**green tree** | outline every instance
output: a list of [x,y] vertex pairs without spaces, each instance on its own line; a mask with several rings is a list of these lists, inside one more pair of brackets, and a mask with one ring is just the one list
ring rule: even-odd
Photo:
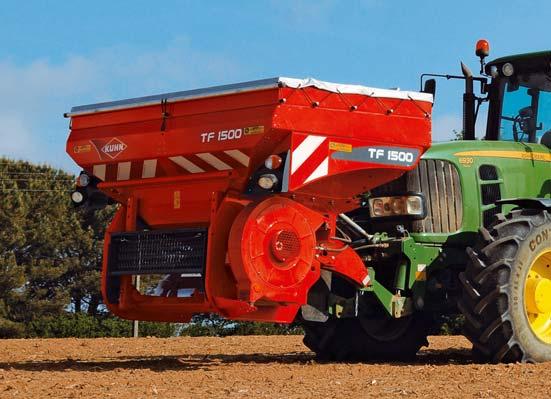
[[26,209],[23,194],[17,190],[17,182],[8,179],[4,172],[11,164],[4,159],[0,159],[0,186],[3,190],[0,194],[0,336],[17,336],[23,333],[24,326],[13,319],[14,307],[21,302],[22,291],[25,281],[25,268],[16,261],[16,252],[25,246],[24,228]]
[[[73,207],[69,195],[74,186],[75,177],[63,171],[46,166],[0,158],[0,337],[29,336],[118,336],[130,334],[131,323],[108,315],[102,303],[100,288],[103,241],[106,228],[117,207],[112,206],[96,211],[86,211]],[[153,323],[143,323],[140,328],[143,334],[165,336],[173,335],[175,325]]]
[[74,183],[74,176],[46,166],[38,166],[25,162],[0,159],[0,284],[3,288],[0,293],[0,317],[10,326],[25,324],[37,319],[62,314],[72,303],[74,310],[80,310],[83,299],[99,293],[98,258],[100,244],[93,229],[72,205],[69,198],[69,193]]
[[101,313],[101,294],[100,289],[103,241],[106,227],[114,214],[115,207],[109,207],[102,210],[85,212],[80,210],[73,211],[80,224],[80,229],[76,230],[78,234],[72,235],[69,247],[74,249],[79,258],[73,258],[64,277],[64,284],[70,295],[72,308],[76,313],[85,312],[93,316]]

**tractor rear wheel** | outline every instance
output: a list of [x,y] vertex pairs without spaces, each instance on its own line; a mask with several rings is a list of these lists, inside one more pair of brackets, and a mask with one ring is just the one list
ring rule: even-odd
[[474,353],[486,361],[501,362],[515,362],[519,361],[540,362],[551,360],[551,214],[544,210],[532,210],[524,209],[512,211],[509,215],[498,215],[497,221],[488,229],[481,228],[481,243],[473,249],[468,249],[470,260],[460,278],[463,285],[463,294],[459,306],[465,317],[465,335],[472,341]]
[[387,359],[398,360],[408,360],[414,358],[419,349],[423,346],[428,346],[427,338],[429,325],[427,317],[420,313],[397,319],[385,315],[381,317],[342,318],[342,319],[331,318],[324,323],[316,322],[302,322],[305,331],[304,344],[315,353],[321,360],[354,361]]

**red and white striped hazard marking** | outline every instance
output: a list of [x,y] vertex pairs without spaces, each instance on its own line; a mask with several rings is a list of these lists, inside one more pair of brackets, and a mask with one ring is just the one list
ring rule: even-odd
[[192,162],[188,159],[182,156],[178,156],[176,157],[170,157],[169,159],[190,173],[202,173],[206,171]]
[[307,183],[316,179],[327,175],[329,168],[328,138],[325,136],[310,135],[302,136],[297,135],[292,139],[300,143],[291,151],[291,182],[294,187]]
[[236,149],[232,150],[228,150],[218,153],[200,153],[189,155],[172,157],[168,158],[189,173],[201,173],[213,171],[221,171],[234,169],[237,167],[248,167],[250,161],[250,157],[241,151]]
[[[235,149],[219,152],[221,153],[200,153],[182,156],[169,157],[168,159],[181,168],[183,172],[192,174],[209,172],[230,170],[241,167],[248,167],[250,161],[250,157],[240,150]],[[153,178],[158,176],[157,169],[158,159],[150,159],[142,161],[127,161],[114,164],[97,164],[93,166],[93,174],[103,181],[110,180],[123,181],[136,178]]]

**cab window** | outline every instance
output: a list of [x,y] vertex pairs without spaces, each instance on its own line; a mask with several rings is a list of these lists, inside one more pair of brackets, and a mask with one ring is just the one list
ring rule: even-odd
[[504,89],[500,128],[500,139],[507,141],[538,142],[546,131],[551,130],[551,93],[546,91],[521,86],[507,82]]

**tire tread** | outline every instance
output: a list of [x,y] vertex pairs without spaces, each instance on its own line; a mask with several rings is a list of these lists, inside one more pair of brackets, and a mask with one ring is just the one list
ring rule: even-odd
[[529,361],[525,351],[515,339],[507,307],[509,302],[508,291],[508,286],[516,255],[526,237],[536,228],[546,223],[551,223],[551,216],[546,210],[537,210],[517,209],[506,215],[500,214],[496,215],[494,222],[488,229],[481,227],[479,236],[480,240],[479,244],[472,248],[467,249],[469,261],[464,272],[460,274],[460,279],[463,289],[463,294],[458,304],[459,309],[465,317],[464,333],[473,345],[473,350],[482,360],[496,362],[508,362]]

